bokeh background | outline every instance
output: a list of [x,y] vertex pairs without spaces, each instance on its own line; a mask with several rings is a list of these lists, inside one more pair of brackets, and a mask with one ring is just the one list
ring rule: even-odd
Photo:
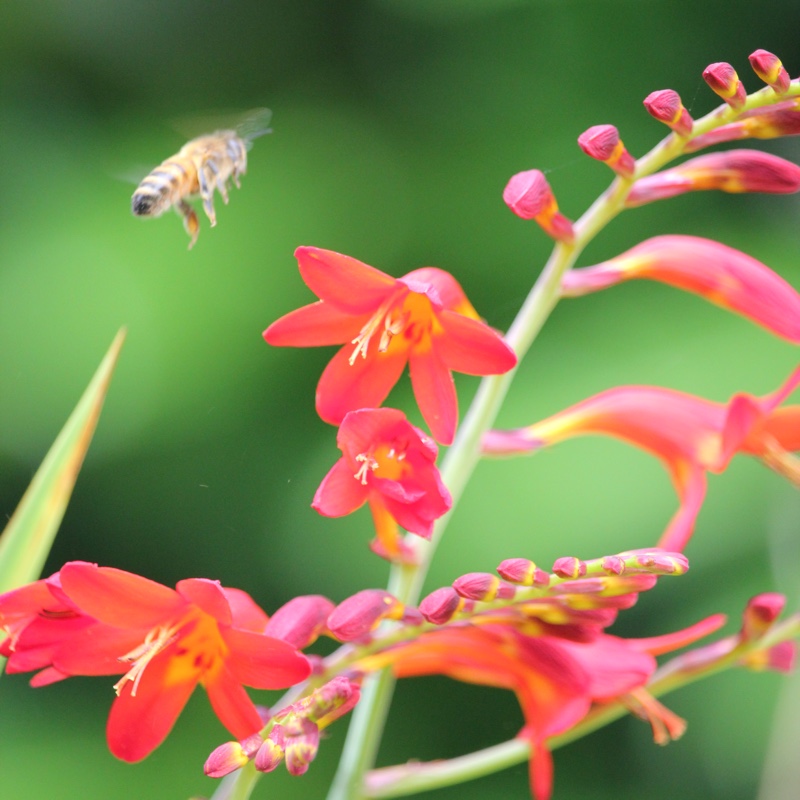
[[[100,424],[47,568],[80,558],[141,573],[168,584],[189,576],[213,577],[248,591],[268,610],[301,593],[320,592],[338,600],[362,588],[384,586],[388,568],[365,547],[371,533],[367,511],[342,520],[323,520],[308,507],[316,485],[337,456],[333,430],[314,415],[313,387],[332,350],[270,350],[259,335],[279,315],[313,298],[297,274],[292,250],[304,243],[342,251],[396,275],[434,264],[454,273],[488,322],[506,328],[550,251],[545,235],[507,212],[500,195],[509,175],[523,169],[545,169],[566,215],[577,217],[609,182],[609,171],[581,155],[574,140],[589,125],[613,122],[634,155],[647,151],[666,131],[643,111],[641,100],[653,89],[675,88],[696,117],[717,104],[699,76],[711,61],[731,60],[751,90],[758,86],[745,57],[759,46],[778,53],[793,76],[800,73],[797,2],[422,0],[191,2],[5,0],[0,9],[0,142],[0,510],[8,517],[120,325],[130,331]],[[752,325],[684,293],[643,282],[559,306],[520,372],[500,422],[524,425],[598,391],[623,383],[659,383],[722,401],[739,389],[761,394],[775,389],[798,362],[795,349]],[[585,439],[527,459],[481,464],[439,551],[428,589],[520,554],[546,565],[560,555],[597,556],[654,542],[676,506],[669,480],[653,459],[613,441]],[[684,740],[660,750],[644,724],[628,718],[556,754],[556,798],[795,798],[798,680],[732,672],[667,698],[691,723]],[[216,786],[200,772],[206,754],[227,737],[199,691],[164,746],[139,766],[120,764],[107,752],[103,736],[111,682],[83,678],[33,692],[22,675],[0,681],[0,777],[3,798],[147,797],[156,800],[210,795]],[[731,631],[747,597],[761,590],[783,590],[797,607],[800,554],[800,498],[788,485],[753,460],[738,458],[723,476],[713,477],[689,554],[694,569],[643,597],[613,630],[644,636],[678,628],[719,610],[732,614]],[[185,143],[185,119],[260,106],[273,108],[273,134],[255,143],[246,177],[211,231],[204,216],[193,252],[177,216],[142,222],[129,214],[130,184]],[[705,235],[750,252],[800,287],[798,198],[692,195],[625,213],[589,246],[583,266],[616,254],[647,236],[668,232]],[[422,678],[399,686],[379,763],[453,756],[513,737],[522,722],[510,693]],[[292,780],[281,770],[260,782],[255,797],[323,798],[346,730],[335,725],[307,777]],[[433,794],[431,798],[528,797],[526,766]],[[799,160],[796,140],[768,143],[768,149]],[[477,386],[477,380],[458,376],[462,409]],[[389,401],[412,409],[406,379]]]

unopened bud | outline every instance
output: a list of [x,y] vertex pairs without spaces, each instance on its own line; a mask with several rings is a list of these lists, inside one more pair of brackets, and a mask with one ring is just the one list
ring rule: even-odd
[[586,574],[586,563],[574,557],[563,557],[556,560],[553,566],[553,573],[563,578],[574,579],[578,578]]
[[782,612],[785,605],[786,599],[784,595],[776,593],[763,593],[750,599],[743,613],[741,634],[743,641],[751,641],[760,639],[771,627]]
[[329,629],[334,636],[342,641],[351,641],[357,639],[373,630],[382,619],[401,619],[405,611],[404,605],[391,594],[383,590],[374,589],[361,591],[340,603],[329,616],[327,623]]
[[276,723],[266,739],[256,753],[254,761],[254,766],[258,771],[267,773],[275,770],[285,758],[284,745],[284,730],[282,725]]
[[303,649],[315,641],[321,633],[325,631],[327,619],[335,607],[332,601],[320,595],[308,595],[294,598],[280,608],[271,616],[264,630],[265,634],[285,641],[298,649]]
[[578,137],[578,144],[587,155],[606,164],[620,176],[628,178],[634,174],[635,168],[635,161],[625,147],[619,136],[617,128],[612,125],[598,125],[590,128]]
[[671,89],[654,91],[644,99],[643,103],[646,109],[654,118],[670,127],[674,132],[682,136],[687,136],[692,132],[693,120],[684,106],[678,93]]
[[509,582],[525,586],[534,586],[543,588],[548,586],[550,581],[550,575],[546,572],[537,567],[535,563],[527,559],[515,558],[505,560],[497,567],[497,571],[500,576]]
[[516,587],[503,581],[491,573],[476,573],[464,574],[453,582],[453,588],[462,597],[478,601],[491,601],[497,599],[508,599],[513,598],[516,592]]
[[320,736],[318,725],[306,718],[292,718],[283,724],[284,734],[284,743],[286,767],[290,774],[297,776],[304,774],[308,769],[318,752]]
[[772,88],[776,93],[781,94],[785,93],[788,89],[790,84],[790,78],[781,61],[773,54],[760,48],[750,55],[749,59],[751,66],[758,77]]
[[751,138],[760,139],[769,139],[800,134],[800,111],[796,99],[779,103],[765,109],[759,108],[744,112],[736,121],[695,137],[685,148],[686,152],[692,152],[709,146],[732,141]]
[[436,590],[423,599],[418,608],[427,621],[437,625],[442,625],[449,621],[461,610],[464,604],[464,600],[451,585]]
[[231,741],[218,746],[209,756],[204,765],[204,773],[210,778],[221,778],[242,767],[250,761],[250,756],[239,741]]
[[625,570],[625,562],[618,556],[606,556],[602,558],[601,564],[603,571],[610,575],[621,575]]
[[640,554],[635,557],[635,567],[641,568],[651,574],[658,574],[681,575],[688,571],[689,567],[688,559],[680,553],[649,552]]
[[534,219],[549,236],[564,243],[572,243],[574,236],[572,223],[558,211],[558,206],[549,184],[540,170],[529,170],[512,176],[505,188],[503,194],[504,201],[513,213],[525,220]]
[[704,70],[703,77],[709,87],[731,107],[738,110],[744,105],[746,98],[746,91],[735,70],[731,65],[725,62],[717,62],[710,65]]

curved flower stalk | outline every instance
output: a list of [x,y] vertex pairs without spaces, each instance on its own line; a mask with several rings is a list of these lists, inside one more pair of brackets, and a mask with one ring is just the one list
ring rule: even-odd
[[108,745],[114,755],[125,761],[139,761],[163,742],[197,684],[202,684],[219,719],[235,736],[246,737],[260,729],[263,723],[242,685],[266,689],[285,688],[306,679],[311,671],[307,659],[288,643],[262,633],[268,617],[246,593],[203,579],[183,580],[174,590],[134,574],[83,562],[69,562],[51,578],[0,596],[0,624],[12,633],[1,648],[10,655],[9,672],[44,668],[35,678],[35,685],[70,676],[123,674],[114,687],[116,694],[107,726]]
[[263,334],[269,344],[280,346],[310,346],[345,344],[322,374],[317,388],[316,409],[324,421],[339,425],[349,411],[380,406],[408,363],[415,397],[434,438],[445,445],[453,442],[458,414],[452,371],[476,375],[502,374],[515,367],[516,357],[500,335],[483,322],[452,275],[434,267],[417,269],[398,280],[353,258],[335,252],[303,246],[295,252],[303,280],[320,299],[277,320]]
[[800,366],[776,392],[761,398],[738,393],[725,405],[665,388],[645,386],[624,386],[602,392],[531,426],[509,431],[491,431],[484,437],[483,452],[487,455],[511,455],[538,450],[577,435],[595,434],[615,437],[644,450],[660,459],[669,473],[681,504],[658,543],[663,548],[682,551],[691,536],[706,490],[706,472],[723,472],[737,451],[754,456],[800,487],[800,462],[791,452],[800,449],[800,406],[779,407],[800,383]]

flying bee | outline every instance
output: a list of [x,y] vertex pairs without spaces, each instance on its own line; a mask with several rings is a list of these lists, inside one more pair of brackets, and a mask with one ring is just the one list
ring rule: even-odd
[[175,155],[162,162],[139,185],[132,197],[132,211],[135,216],[158,217],[172,206],[183,218],[184,228],[191,238],[189,249],[195,244],[199,233],[198,216],[186,199],[198,195],[202,198],[203,207],[212,227],[217,224],[213,201],[214,189],[218,191],[224,202],[228,203],[228,180],[232,181],[240,189],[239,177],[246,172],[247,154],[255,138],[270,132],[268,126],[271,116],[270,109],[257,109],[248,113],[240,125],[228,130],[220,130],[192,139]]

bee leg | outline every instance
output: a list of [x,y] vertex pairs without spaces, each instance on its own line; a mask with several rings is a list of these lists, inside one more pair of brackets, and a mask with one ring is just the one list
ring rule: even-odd
[[182,200],[174,205],[177,212],[182,215],[184,227],[186,231],[191,238],[188,248],[190,251],[197,240],[199,232],[199,222],[196,214],[193,208],[186,202]]
[[209,168],[207,163],[202,163],[197,170],[199,187],[204,209],[212,227],[216,226],[216,218],[213,205],[214,175]]
[[217,190],[220,194],[225,204],[227,205],[229,201],[229,197],[227,191],[226,180],[220,176],[218,167],[215,160],[209,158],[207,165],[210,173],[212,173],[214,177],[214,184]]

